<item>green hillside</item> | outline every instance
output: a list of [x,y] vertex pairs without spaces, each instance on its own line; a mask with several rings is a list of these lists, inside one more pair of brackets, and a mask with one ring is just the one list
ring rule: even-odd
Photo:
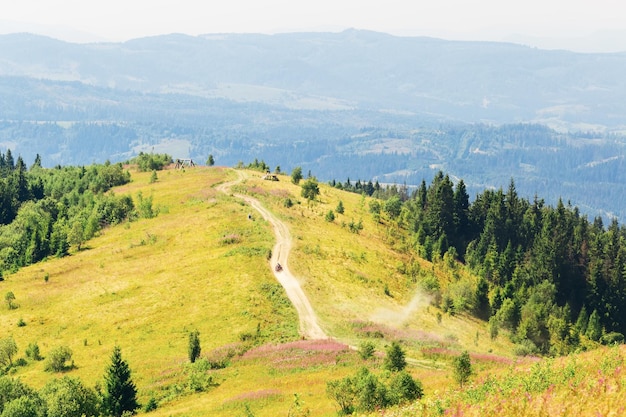
[[[13,309],[6,308],[0,316],[0,335],[14,340],[18,350],[4,378],[17,378],[38,391],[60,377],[79,378],[87,387],[103,387],[105,370],[116,345],[129,365],[142,407],[154,401],[158,406],[149,416],[214,416],[336,415],[338,404],[327,395],[327,383],[354,375],[366,365],[382,384],[390,384],[395,375],[385,370],[385,352],[395,340],[406,354],[409,374],[423,385],[424,398],[415,404],[391,407],[396,415],[436,415],[438,409],[453,408],[478,416],[477,404],[487,406],[492,397],[522,390],[541,371],[546,383],[529,392],[528,404],[573,401],[563,394],[570,388],[589,394],[587,402],[575,403],[592,413],[604,398],[604,407],[613,412],[625,394],[626,378],[620,373],[626,354],[622,346],[553,362],[515,355],[505,329],[493,339],[486,323],[463,312],[444,313],[435,291],[427,291],[435,281],[442,291],[460,281],[476,286],[478,279],[460,264],[422,259],[406,246],[407,231],[373,218],[369,208],[371,198],[319,184],[320,193],[313,202],[301,197],[301,185],[293,185],[288,176],[278,175],[279,181],[265,181],[257,171],[199,167],[159,171],[155,182],[152,173],[131,170],[130,183],[112,188],[115,197],[129,196],[137,203],[150,197],[155,216],[130,220],[103,228],[92,240],[70,248],[69,256],[47,259],[3,276],[0,293],[14,293]],[[272,225],[238,195],[255,198],[288,227],[293,240],[288,266],[309,299],[328,340],[304,340],[297,313],[274,276],[270,258],[275,239]],[[462,390],[454,380],[454,358],[468,350],[474,374]],[[71,363],[61,372],[44,371],[51,352],[63,345],[72,351]],[[189,334],[197,330],[202,350],[198,361],[190,365],[188,356]],[[572,380],[551,379],[570,364],[577,364]],[[27,347],[36,342],[44,359],[39,361],[26,356]],[[370,342],[377,352],[369,359],[361,358],[362,342]],[[521,413],[511,404],[497,413],[507,416]],[[512,391],[480,391],[480,387],[499,386]],[[607,376],[604,386],[598,382],[598,371]],[[217,185],[235,182],[225,193]],[[599,357],[608,358],[602,366],[595,364]],[[343,215],[336,209],[341,200]],[[331,209],[335,219],[327,219]]]

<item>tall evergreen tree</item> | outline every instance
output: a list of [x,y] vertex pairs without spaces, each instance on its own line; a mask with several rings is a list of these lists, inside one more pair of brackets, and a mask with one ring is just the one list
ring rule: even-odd
[[134,412],[139,406],[136,399],[137,390],[131,378],[131,372],[127,362],[121,357],[121,350],[119,346],[115,346],[111,359],[111,363],[108,368],[105,375],[105,391],[103,401],[103,405],[106,412],[115,417],[121,417],[125,411]]
[[5,165],[8,170],[11,171],[13,170],[15,166],[14,164],[14,160],[10,149],[7,149],[7,151],[5,155]]
[[598,310],[594,310],[590,316],[585,334],[588,338],[594,341],[599,341],[602,334],[602,326],[600,322],[600,317],[597,311]]

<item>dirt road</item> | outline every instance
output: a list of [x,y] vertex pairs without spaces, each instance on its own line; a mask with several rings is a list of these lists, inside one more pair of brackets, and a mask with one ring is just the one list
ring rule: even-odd
[[[288,260],[292,245],[292,239],[287,225],[281,221],[257,200],[249,196],[238,194],[231,195],[243,200],[260,213],[262,217],[272,225],[276,238],[276,243],[272,250],[272,257],[270,261],[270,266],[276,278],[284,288],[288,297],[298,312],[300,324],[300,331],[303,336],[308,339],[327,339],[328,337],[318,324],[318,319],[307,297],[302,289],[298,280],[290,271],[288,265]],[[244,176],[244,172],[236,171],[239,176],[237,180],[219,185],[217,189],[228,194],[231,186],[243,180]],[[274,270],[275,263],[280,263],[282,267],[282,271],[278,272]]]

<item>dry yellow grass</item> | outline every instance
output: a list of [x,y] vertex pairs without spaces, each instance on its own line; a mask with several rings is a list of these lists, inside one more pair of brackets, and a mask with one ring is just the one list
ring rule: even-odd
[[[137,385],[144,389],[158,385],[186,359],[188,331],[198,329],[205,352],[222,345],[238,341],[241,332],[254,332],[259,322],[263,329],[280,325],[286,329],[292,339],[297,337],[295,312],[288,312],[289,322],[282,325],[283,316],[273,311],[271,303],[259,294],[258,287],[264,282],[274,282],[264,254],[251,257],[233,250],[238,247],[271,249],[273,234],[263,221],[250,222],[247,218],[247,209],[234,199],[214,190],[212,185],[229,177],[229,173],[216,169],[210,170],[198,169],[185,171],[160,171],[158,183],[148,184],[148,174],[133,173],[133,183],[115,190],[117,194],[142,192],[145,197],[153,195],[154,205],[163,211],[159,216],[109,228],[86,245],[87,249],[63,259],[55,259],[23,269],[1,284],[3,291],[14,291],[20,307],[0,315],[0,327],[3,334],[13,334],[21,353],[29,343],[37,342],[44,356],[53,346],[66,345],[71,348],[77,369],[71,372],[91,385],[101,378],[114,345],[121,345],[123,355],[131,365]],[[40,386],[53,375],[42,372],[43,364],[38,363],[19,370],[17,374],[34,386]],[[222,237],[228,234],[237,234],[242,242],[236,245],[222,245]],[[26,323],[25,327],[15,326],[21,317]],[[48,283],[44,281],[45,273],[49,275]]]

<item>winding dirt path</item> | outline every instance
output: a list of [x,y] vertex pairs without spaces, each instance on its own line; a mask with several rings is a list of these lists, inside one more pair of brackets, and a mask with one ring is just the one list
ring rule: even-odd
[[[306,295],[302,289],[298,280],[290,271],[288,265],[288,260],[292,245],[292,239],[288,228],[286,224],[278,219],[275,215],[268,210],[256,199],[249,196],[238,194],[231,194],[236,197],[243,200],[260,213],[262,217],[272,225],[276,238],[276,243],[273,248],[270,263],[273,274],[285,290],[289,299],[297,310],[300,323],[300,331],[303,336],[308,339],[328,339],[328,337],[318,324],[318,319]],[[221,184],[216,187],[219,191],[229,194],[230,187],[242,181],[245,177],[244,173],[240,171],[236,171],[238,175],[238,179],[233,181]],[[280,263],[282,267],[282,271],[278,272],[274,270],[275,263]]]

